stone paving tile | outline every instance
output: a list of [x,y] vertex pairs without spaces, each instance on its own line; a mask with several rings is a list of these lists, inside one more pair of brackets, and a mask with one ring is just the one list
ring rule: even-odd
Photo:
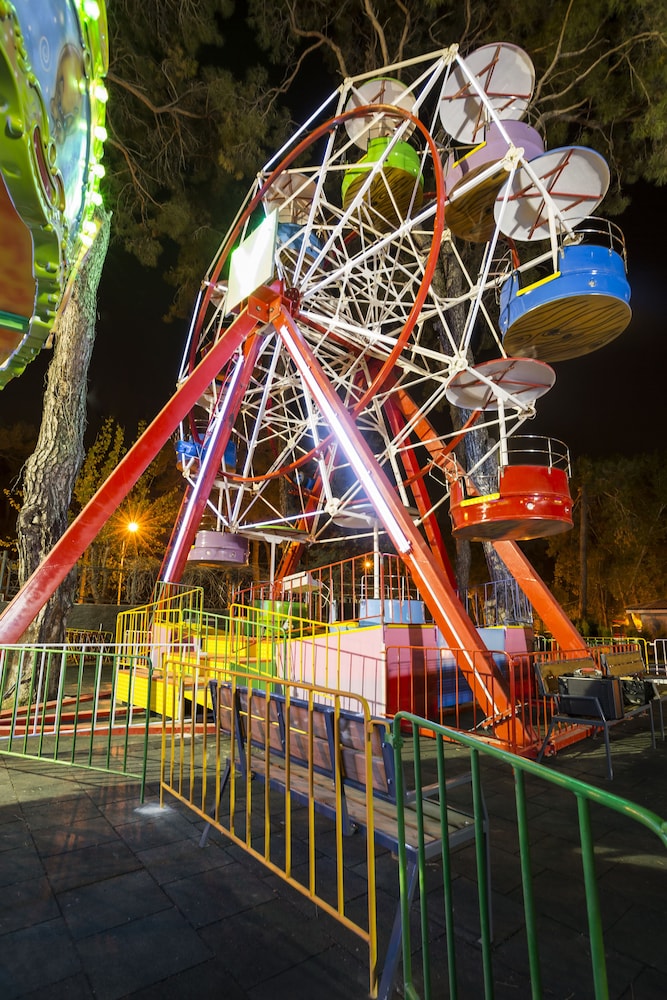
[[[316,889],[331,905],[336,906],[336,865],[330,858],[318,858],[316,864]],[[344,897],[348,901],[363,895],[365,899],[367,888],[367,878],[354,869],[344,869]],[[308,864],[294,865],[292,872],[293,876],[301,885],[308,886],[310,871]],[[396,874],[396,883],[398,887],[398,879]],[[396,862],[393,866],[396,870]]]
[[126,801],[136,807],[138,798],[138,782],[132,779],[128,780],[110,776],[101,775],[94,782],[89,778],[85,783],[86,793],[102,812],[112,804],[121,801]]
[[[667,955],[664,898],[661,905],[654,909],[646,908],[640,893],[635,901],[635,905],[627,908],[618,921],[605,931],[605,943],[621,954],[629,955],[634,959],[662,974],[664,984],[667,973]],[[667,995],[667,988],[663,987],[663,996]]]
[[[181,813],[168,806],[161,808],[158,803],[153,802],[136,806],[131,822],[120,822],[113,820],[117,832],[134,852],[161,846],[178,841],[189,839],[196,845],[199,839],[199,832]],[[111,819],[108,812],[106,817]]]
[[12,818],[14,819],[0,825],[0,853],[9,850],[30,846],[32,845],[32,840],[28,826],[22,818]]
[[653,969],[645,969],[640,970],[638,975],[628,987],[620,993],[611,991],[610,996],[613,1000],[664,1000],[665,994],[665,978],[664,973],[660,973]]
[[101,813],[97,806],[83,791],[79,791],[75,796],[63,798],[56,801],[51,801],[23,804],[22,812],[26,822],[33,832],[46,827],[64,826],[81,821],[100,817]]
[[[309,997],[330,1000],[367,1000],[369,993],[368,966],[365,954],[357,962],[342,948],[333,946],[326,950],[278,973],[249,989],[246,995],[249,1000],[293,1000],[297,997]],[[308,993],[303,990],[306,982]]]
[[[368,996],[367,948],[364,942],[240,848],[214,831],[205,850],[196,846],[204,821],[179,801],[166,796],[167,811],[157,811],[158,788],[152,778],[142,807],[137,781],[0,756],[0,885],[5,877],[0,925],[0,1000],[38,996],[53,1000],[180,1000],[191,996],[229,1000],[339,1000]],[[608,956],[611,1000],[663,1000],[667,953],[663,941],[667,854],[652,833],[594,805],[591,810],[597,845],[596,862]],[[534,781],[528,789],[533,872],[540,901],[546,1000],[587,1000],[593,991],[586,943],[577,921],[586,915],[571,886],[581,879],[576,810],[555,795],[553,786]],[[496,1000],[521,1000],[529,994],[512,776],[483,760],[491,822],[495,940],[493,951]],[[603,749],[591,739],[548,760],[546,768],[588,779],[599,789],[624,794],[650,809],[667,799],[667,743],[652,751],[645,733],[631,731],[634,722],[617,729],[629,735],[613,742],[615,782],[606,781]],[[472,849],[453,854],[461,1000],[481,997],[475,864]],[[397,865],[389,852],[378,857],[380,947],[384,948],[396,907]],[[352,914],[362,920],[365,909],[364,838],[346,841],[346,858],[353,865],[346,888]],[[437,866],[427,869],[429,936],[438,955],[444,924]],[[318,868],[329,872],[334,838],[318,817]],[[53,846],[66,847],[72,825],[92,846],[50,855]],[[440,957],[435,968],[435,995],[446,995],[446,967]],[[419,962],[419,911],[411,911],[412,944]],[[39,968],[22,969],[44,953],[48,957]],[[107,843],[94,842],[111,829],[115,838]]]
[[7,822],[11,822],[14,816],[14,810],[18,802],[14,788],[5,770],[0,773],[0,824]]
[[141,868],[141,863],[133,853],[123,843],[117,840],[91,847],[50,856],[43,859],[44,868],[55,892],[61,892]]
[[216,957],[149,986],[127,994],[124,1000],[185,1000],[192,997],[198,1000],[248,1000],[249,994],[237,984],[229,971],[217,956]]
[[[534,904],[538,912],[551,916],[560,923],[565,924],[574,931],[583,932],[587,926],[586,900],[580,871],[573,865],[569,878],[561,871],[545,869],[533,879]],[[624,895],[618,892],[618,888],[611,879],[608,884],[598,883],[598,887],[603,927],[607,927],[619,920],[628,909],[630,904]],[[522,891],[518,890],[513,896],[517,903],[521,903],[523,899]]]
[[89,818],[72,821],[55,826],[41,827],[32,831],[33,840],[40,855],[44,857],[97,846],[117,839],[117,834],[112,825],[103,817],[98,815]]
[[175,973],[179,973],[211,958],[211,952],[176,909],[172,908],[134,920],[78,941],[77,947],[82,965],[91,982],[96,1000],[117,1000],[138,989],[158,982]]
[[[544,997],[553,997],[562,1000],[571,997],[576,1000],[593,996],[590,951],[586,934],[570,929],[557,919],[557,915],[552,919],[544,915],[538,918],[538,929],[540,961]],[[626,989],[636,978],[642,967],[639,960],[606,948],[607,972],[612,996]],[[528,969],[528,952],[524,933],[518,933],[493,949],[493,956],[507,968],[517,970]]]
[[196,874],[200,872],[230,864],[230,856],[219,846],[210,844],[204,849],[199,848],[197,842],[191,839],[186,839],[157,846],[136,852],[137,861],[149,871],[158,884],[163,884]]
[[75,976],[51,983],[44,987],[21,995],[21,1000],[89,1000],[93,996],[91,986],[87,977],[83,972]]
[[250,907],[272,900],[276,894],[265,880],[246,874],[240,880],[236,867],[230,864],[224,867],[211,869],[185,878],[172,881],[164,885],[164,891],[194,927],[199,928],[216,922]]
[[136,794],[97,803],[98,807],[103,815],[116,827],[124,824],[141,823],[145,817],[153,812],[157,813],[161,812],[165,815],[173,815],[174,811],[169,801],[165,803],[165,808],[160,810],[159,798],[146,798],[144,803],[139,802]]
[[63,892],[57,895],[57,901],[72,937],[77,939],[101,932],[155,912],[173,907],[172,901],[156,884],[145,870],[137,870]]
[[48,880],[44,876],[8,884],[2,890],[0,912],[0,935],[60,917],[60,912],[51,890]]
[[[478,942],[457,939],[455,961],[453,972],[461,1000],[476,1000],[484,996],[484,975],[481,951]],[[515,970],[501,961],[496,953],[492,959],[494,1000],[527,1000],[531,995],[531,987],[525,966]],[[433,996],[446,998],[449,994],[449,972],[446,941],[444,937],[431,943],[429,955]],[[412,957],[412,978],[419,996],[423,996],[422,952],[417,950]],[[559,996],[558,1000],[575,1000],[574,995]],[[552,994],[544,993],[544,1000],[548,995],[551,999]]]
[[[578,841],[564,840],[558,836],[546,837],[536,843],[530,843],[530,856],[533,872],[545,869],[559,872],[566,881],[570,879],[575,872],[578,879],[582,870],[582,850]],[[613,866],[613,859],[607,855],[600,853],[596,858],[596,869],[598,876]]]
[[0,996],[5,1000],[12,1000],[34,990],[39,990],[44,997],[51,984],[81,973],[81,962],[63,920],[59,918],[38,923],[2,936],[0,954]]
[[0,887],[3,887],[44,876],[44,866],[32,842],[22,846],[4,851],[0,855]]
[[218,955],[229,969],[234,979],[243,989],[248,990],[327,950],[331,945],[329,921],[299,919],[298,913],[281,897],[275,896],[269,901],[239,910],[232,920],[224,920],[200,929],[200,936],[213,952]]
[[45,805],[56,802],[60,799],[68,799],[74,797],[77,793],[76,787],[73,788],[71,784],[62,782],[58,777],[50,778],[41,775],[36,778],[28,771],[12,778],[12,783],[16,797],[23,804],[29,803],[34,806]]
[[[624,866],[627,874],[626,884],[631,887],[650,889],[654,885],[663,885],[667,879],[667,852],[663,849],[659,839],[653,832],[636,824],[626,824],[625,828],[608,831],[596,841],[596,854],[602,855],[611,863]],[[647,865],[647,858],[652,859]]]

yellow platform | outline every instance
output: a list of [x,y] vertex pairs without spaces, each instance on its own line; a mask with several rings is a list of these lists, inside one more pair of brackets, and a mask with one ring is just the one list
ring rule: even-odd
[[234,657],[209,655],[199,656],[182,654],[166,657],[163,668],[154,670],[151,678],[147,668],[120,669],[116,675],[115,692],[116,701],[168,717],[174,717],[183,702],[192,702],[194,689],[196,703],[211,709],[212,705],[207,682],[212,679],[229,679],[235,670],[256,675],[262,679],[257,685],[261,686],[275,675],[275,662],[271,654],[273,650],[271,642],[252,642],[242,651],[248,655]]

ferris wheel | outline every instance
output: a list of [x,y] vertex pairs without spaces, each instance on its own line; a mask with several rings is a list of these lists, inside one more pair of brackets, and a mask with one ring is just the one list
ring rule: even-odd
[[[163,566],[164,579],[178,579],[186,558],[235,562],[251,538],[265,538],[282,548],[282,573],[290,570],[301,547],[381,526],[394,544],[416,527],[439,569],[448,568],[438,515],[449,506],[454,535],[481,540],[518,539],[552,534],[571,527],[567,448],[524,434],[537,402],[556,380],[550,363],[595,350],[622,332],[631,317],[622,236],[607,223],[590,221],[609,184],[609,169],[598,152],[577,146],[545,151],[544,139],[524,119],[532,96],[535,70],[525,51],[500,42],[461,58],[456,47],[348,80],[323,104],[261,171],[203,283],[183,360],[182,381],[212,348],[230,339],[228,357],[181,427],[177,451],[189,488],[181,521]],[[257,322],[242,342],[232,336],[241,315],[255,312]]]

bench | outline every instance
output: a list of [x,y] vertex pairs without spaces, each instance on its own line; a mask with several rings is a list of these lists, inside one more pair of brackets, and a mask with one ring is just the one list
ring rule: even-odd
[[667,696],[667,692],[661,693],[665,686],[665,680],[652,675],[648,671],[640,649],[636,648],[623,651],[612,651],[601,654],[601,662],[607,676],[621,677],[621,680],[637,686],[637,704],[655,699],[659,712],[660,726],[662,739],[665,740],[664,720],[662,698]]
[[[341,825],[343,835],[368,835],[367,773],[372,784],[372,818],[375,843],[397,855],[399,850],[394,759],[389,722],[313,701],[241,686],[234,683],[212,680],[209,684],[217,727],[222,735],[231,738],[231,750],[221,775],[219,795],[222,799],[234,766],[233,757],[243,778],[255,778]],[[418,881],[420,844],[426,860],[443,859],[443,832],[437,786],[424,787],[418,816],[415,791],[406,793],[405,818],[405,844],[407,859],[407,900],[410,908]],[[446,780],[448,845],[452,849],[476,839],[474,812],[451,805],[448,793],[453,788],[472,784],[470,772]],[[389,998],[401,953],[402,932],[400,900],[395,914],[377,996]],[[484,851],[489,907],[489,930],[491,934],[490,903],[490,861],[487,811],[482,797]],[[210,822],[203,830],[200,845],[204,847],[211,827]]]
[[[598,688],[598,694],[590,693],[564,693],[559,678],[574,675],[593,682],[598,681],[602,684],[613,683],[614,675],[602,672],[591,656],[570,659],[539,662],[534,663],[538,690],[541,696],[553,703],[554,709],[545,738],[538,752],[537,763],[541,762],[544,755],[551,742],[552,734],[558,725],[576,725],[603,732],[605,744],[608,779],[613,780],[613,773],[609,732],[610,728],[636,715],[647,714],[650,722],[652,745],[655,750],[655,731],[651,701],[630,707],[622,705],[622,693],[617,692],[619,715],[606,714],[600,699],[604,692],[604,688]],[[592,683],[589,690],[596,691],[596,685]]]

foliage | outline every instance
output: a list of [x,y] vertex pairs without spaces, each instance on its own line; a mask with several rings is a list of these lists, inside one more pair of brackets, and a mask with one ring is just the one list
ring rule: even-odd
[[25,462],[34,449],[37,438],[37,428],[24,422],[19,422],[10,426],[0,428],[0,480],[2,492],[0,496],[0,550],[9,550],[12,558],[16,559],[16,517],[22,503],[22,491],[20,487],[20,473]]
[[[119,592],[132,603],[148,599],[155,583],[166,543],[177,514],[183,490],[175,465],[173,450],[170,444],[163,448],[85,552],[80,567],[79,601],[92,599],[96,603],[116,603]],[[103,424],[85,459],[74,489],[74,499],[77,506],[83,507],[115,468],[126,453],[125,432],[113,418],[108,418]],[[138,525],[138,530],[133,533],[128,528],[129,523]]]
[[272,59],[289,68],[290,84],[305,64],[313,75],[322,73],[322,57],[332,79],[344,78],[436,49],[458,45],[463,55],[483,44],[503,40],[524,48],[534,61],[537,82],[529,116],[539,131],[546,131],[551,149],[568,142],[591,146],[606,156],[612,170],[615,188],[605,203],[606,211],[622,210],[625,198],[620,188],[641,179],[660,184],[667,182],[667,7],[659,0],[595,0],[582,4],[569,0],[546,3],[530,0],[499,4],[488,0],[460,3],[438,0],[346,0],[340,3],[329,0],[249,0],[250,23]]
[[572,481],[572,491],[577,500],[575,504],[575,531],[549,539],[549,553],[555,560],[554,576],[555,592],[566,607],[577,608],[580,600],[581,563],[580,558],[580,534],[582,526],[582,485],[586,487],[588,533],[587,558],[588,581],[587,598],[589,628],[609,630],[615,619],[624,618],[625,609],[641,602],[653,601],[667,594],[667,478],[664,453],[628,457],[618,456],[596,460],[582,459],[575,468]]
[[166,277],[178,290],[174,312],[189,312],[196,288],[252,177],[270,149],[278,142],[286,123],[286,114],[278,110],[265,68],[245,64],[226,37],[224,26],[234,4],[217,0],[163,0],[158,4],[137,4],[131,0],[118,0],[109,6],[110,55],[109,86],[106,200],[114,209],[114,237],[145,266],[165,265],[164,249],[174,264],[166,269]]
[[[254,172],[265,143],[271,143],[282,116],[272,110],[274,101],[263,69],[243,70],[243,84],[222,63],[220,25],[233,6],[218,0],[163,0],[158,4],[138,4],[131,0],[118,0],[108,6],[111,62],[108,78],[110,97],[107,119],[106,202],[114,214],[114,235],[144,263],[155,264],[164,248],[176,248],[171,277],[188,303],[219,239],[215,228],[228,222],[227,202],[234,207],[239,199],[229,191],[244,173]],[[50,370],[39,441],[24,473],[24,503],[19,516],[18,540],[21,579],[24,583],[64,531],[74,482],[82,461],[87,376],[95,333],[97,287],[109,240],[109,215],[101,208],[99,233],[77,274],[54,328],[55,350]],[[72,600],[72,575],[38,614],[30,630],[34,638],[62,639],[65,616]]]

